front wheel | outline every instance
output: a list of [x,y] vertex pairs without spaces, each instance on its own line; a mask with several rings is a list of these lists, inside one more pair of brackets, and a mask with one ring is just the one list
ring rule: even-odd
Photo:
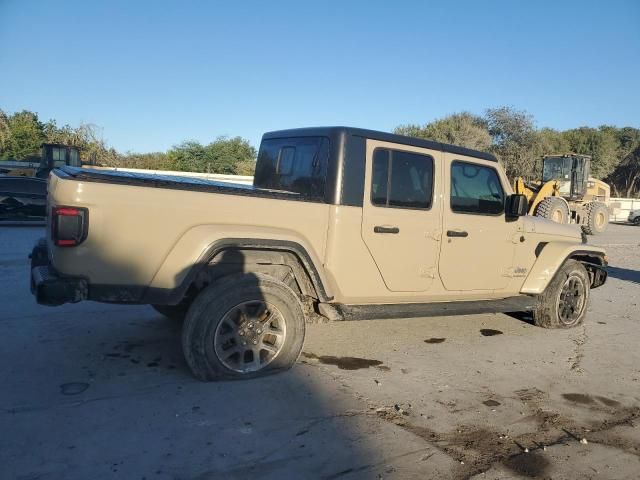
[[587,311],[590,291],[590,281],[588,273],[585,268],[580,262],[573,260],[568,260],[558,271],[538,300],[538,304],[532,313],[535,325],[545,328],[570,328],[582,324]]
[[265,375],[288,369],[295,363],[302,349],[305,332],[305,316],[302,304],[296,294],[286,285],[270,277],[258,274],[243,274],[224,278],[203,290],[196,298],[189,310],[183,327],[182,344],[185,358],[194,375],[200,380],[207,381],[220,379],[249,378]]

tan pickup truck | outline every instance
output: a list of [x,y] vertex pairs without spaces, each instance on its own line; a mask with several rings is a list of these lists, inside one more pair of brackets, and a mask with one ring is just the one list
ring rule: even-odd
[[324,127],[270,132],[262,137],[253,187],[204,180],[64,167],[53,171],[49,180],[47,236],[32,251],[31,288],[39,303],[53,305],[84,300],[151,305],[167,316],[184,320],[182,337],[185,357],[195,376],[203,380],[256,376],[292,367],[302,349],[307,318],[322,316],[336,321],[494,312],[530,312],[536,325],[548,328],[568,328],[583,323],[591,289],[605,283],[607,259],[603,249],[588,245],[579,228],[527,215],[527,198],[514,194],[502,168],[492,155],[459,147],[380,132],[344,127]]

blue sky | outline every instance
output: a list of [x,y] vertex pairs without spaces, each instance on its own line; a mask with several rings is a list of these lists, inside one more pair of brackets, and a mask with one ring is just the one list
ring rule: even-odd
[[263,131],[304,126],[341,124],[389,131],[399,124],[426,122],[460,110],[482,113],[488,106],[511,105],[534,114],[537,125],[560,129],[606,124],[640,127],[640,1],[468,1],[448,2],[406,1],[148,1],[64,1],[0,0],[0,108],[10,113],[24,108],[38,112],[42,119],[56,118],[59,124],[87,122],[99,125],[108,144],[122,151],[161,151],[188,138],[208,142],[220,135],[245,136],[256,146]]

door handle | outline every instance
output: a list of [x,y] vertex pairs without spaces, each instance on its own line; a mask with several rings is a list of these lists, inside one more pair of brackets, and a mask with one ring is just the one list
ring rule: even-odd
[[468,232],[464,231],[450,230],[447,231],[447,236],[450,237],[468,237]]
[[400,228],[396,227],[375,226],[374,229],[374,233],[384,233],[397,234],[399,233],[399,229]]

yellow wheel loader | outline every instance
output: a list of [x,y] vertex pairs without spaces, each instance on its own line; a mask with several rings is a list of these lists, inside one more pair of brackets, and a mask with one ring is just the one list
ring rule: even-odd
[[15,177],[34,177],[46,179],[52,169],[66,165],[78,167],[82,166],[79,149],[77,147],[60,144],[48,143],[43,143],[41,147],[41,153],[39,161],[35,156],[36,162],[10,161],[0,161],[0,175]]
[[559,223],[571,223],[581,225],[584,232],[591,235],[601,233],[606,230],[609,220],[609,212],[610,186],[600,180],[590,177],[590,156],[574,154],[548,155],[543,157],[542,181],[527,182],[521,177],[516,178],[514,182],[514,189],[516,193],[523,194],[529,199],[529,214],[547,218]]
[[82,167],[78,148],[59,144],[43,144],[40,162],[7,161],[0,161],[0,221],[29,220],[41,219],[46,216],[47,179],[52,169],[68,165],[76,167]]

